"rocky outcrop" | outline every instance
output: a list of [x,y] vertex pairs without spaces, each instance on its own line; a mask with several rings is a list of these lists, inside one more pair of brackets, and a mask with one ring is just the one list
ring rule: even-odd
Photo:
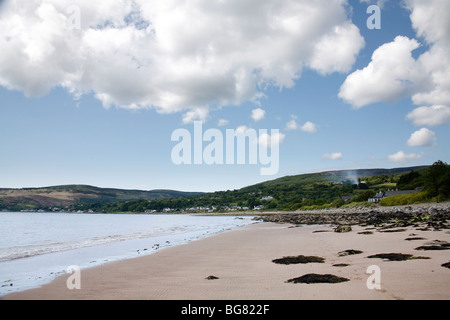
[[386,228],[396,228],[410,226],[419,226],[433,230],[444,229],[449,229],[450,211],[450,203],[440,203],[416,205],[393,207],[359,208],[334,209],[313,211],[304,211],[281,213],[283,212],[271,213],[264,213],[255,218],[267,222],[289,223],[296,225],[328,225],[347,226],[356,225],[381,227]]

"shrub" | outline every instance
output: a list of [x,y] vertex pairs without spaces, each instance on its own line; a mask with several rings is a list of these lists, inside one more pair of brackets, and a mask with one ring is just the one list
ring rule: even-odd
[[383,206],[390,206],[405,205],[419,203],[427,202],[429,201],[429,197],[427,192],[423,191],[424,192],[413,193],[394,196],[392,196],[385,198],[380,201],[380,205]]

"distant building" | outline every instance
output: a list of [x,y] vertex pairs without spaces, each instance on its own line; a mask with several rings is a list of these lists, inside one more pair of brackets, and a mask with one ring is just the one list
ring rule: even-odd
[[273,199],[273,196],[264,196],[260,199],[263,200],[269,200]]
[[377,193],[374,197],[368,199],[368,202],[377,203],[378,203],[383,199],[387,197],[393,196],[406,194],[415,193],[421,189],[422,188],[417,188],[414,190],[395,190],[381,191]]
[[381,191],[377,193],[376,194],[374,197],[368,199],[368,202],[377,203],[381,201],[385,196],[384,197],[384,192]]

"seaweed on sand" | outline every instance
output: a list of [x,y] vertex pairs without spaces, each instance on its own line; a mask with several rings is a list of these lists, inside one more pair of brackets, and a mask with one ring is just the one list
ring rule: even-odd
[[427,243],[423,246],[421,246],[414,249],[416,250],[450,250],[450,243],[446,242],[447,241],[434,240],[434,241]]
[[310,273],[312,274],[307,274],[300,277],[295,278],[287,280],[286,282],[289,283],[304,283],[308,284],[317,283],[339,283],[349,281],[349,279],[329,274],[318,274]]
[[352,249],[347,249],[349,250],[342,251],[338,253],[338,256],[341,256],[354,255],[363,253],[363,251]]
[[379,254],[373,255],[366,257],[369,258],[379,258],[384,259],[390,261],[402,261],[418,259],[431,259],[428,257],[416,257],[411,254],[391,253],[383,253]]
[[331,266],[336,267],[345,267],[351,265],[349,264],[344,263],[340,263],[338,264],[334,264]]
[[306,256],[301,255],[297,256],[290,256],[272,260],[272,262],[279,264],[283,264],[287,265],[292,264],[296,264],[317,263],[324,263],[324,258],[316,256]]

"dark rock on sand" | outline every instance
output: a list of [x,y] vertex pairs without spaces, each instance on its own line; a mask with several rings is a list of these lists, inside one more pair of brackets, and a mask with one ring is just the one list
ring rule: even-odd
[[334,230],[334,232],[343,233],[352,231],[352,227],[349,225],[341,225],[337,226]]
[[405,229],[381,229],[378,231],[383,232],[390,233],[399,232],[403,232],[407,230]]
[[415,248],[415,250],[450,250],[450,243],[449,243],[445,241],[435,240],[430,242],[429,242],[422,246]]
[[313,256],[306,256],[300,255],[298,256],[290,256],[272,260],[272,262],[279,264],[283,264],[287,265],[292,264],[296,264],[317,263],[324,263],[325,259],[321,257]]
[[304,283],[308,284],[317,283],[339,283],[349,281],[349,279],[329,274],[307,274],[300,277],[287,280],[286,282],[289,283]]
[[414,249],[416,250],[450,250],[450,246],[443,246],[431,245],[429,246],[421,246]]
[[427,240],[425,238],[419,237],[411,237],[404,239],[408,241],[417,240]]
[[340,263],[338,264],[334,264],[331,266],[336,267],[345,267],[350,265],[345,263],[344,263]]
[[416,257],[411,254],[391,253],[382,253],[380,254],[373,255],[366,257],[369,258],[379,258],[390,261],[403,261],[417,259],[431,259],[428,257]]
[[306,224],[307,225],[357,225],[374,226],[379,227],[387,224],[392,228],[403,228],[409,226],[413,226],[421,229],[426,228],[431,230],[446,229],[450,228],[448,221],[450,220],[450,203],[432,203],[428,204],[422,204],[399,207],[381,207],[369,208],[363,207],[327,209],[328,210],[301,211],[285,213],[265,213],[254,219],[269,222],[288,223],[296,225]]
[[218,277],[211,275],[205,278],[207,280],[213,280],[220,279]]
[[450,268],[450,262],[448,262],[441,265],[443,267]]
[[347,249],[349,250],[342,251],[338,253],[338,256],[343,256],[359,254],[363,253],[363,251],[351,249]]

